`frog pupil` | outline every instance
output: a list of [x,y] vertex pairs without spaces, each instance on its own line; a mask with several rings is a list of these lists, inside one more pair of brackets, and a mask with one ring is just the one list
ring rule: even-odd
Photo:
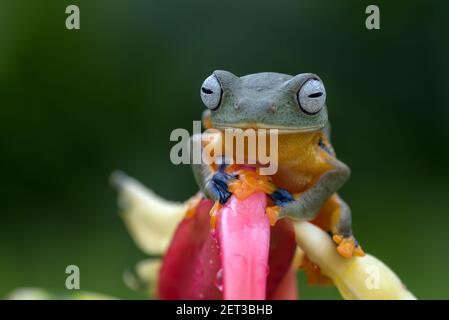
[[201,89],[203,93],[208,94],[212,94],[213,92],[213,91],[204,87],[201,88]]
[[317,98],[322,96],[323,94],[322,92],[319,92],[311,94],[307,97],[312,98]]

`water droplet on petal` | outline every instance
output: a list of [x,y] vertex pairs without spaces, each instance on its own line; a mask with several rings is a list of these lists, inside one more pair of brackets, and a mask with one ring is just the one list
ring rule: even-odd
[[216,275],[215,284],[219,291],[223,291],[223,270],[224,269],[220,268]]

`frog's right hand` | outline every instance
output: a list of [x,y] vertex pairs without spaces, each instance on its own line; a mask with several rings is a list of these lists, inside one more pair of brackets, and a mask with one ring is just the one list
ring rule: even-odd
[[219,201],[220,204],[224,204],[228,200],[232,193],[229,190],[229,183],[237,178],[237,176],[226,173],[222,165],[218,171],[214,173],[211,177],[206,183],[204,187],[206,195],[210,198],[214,200]]

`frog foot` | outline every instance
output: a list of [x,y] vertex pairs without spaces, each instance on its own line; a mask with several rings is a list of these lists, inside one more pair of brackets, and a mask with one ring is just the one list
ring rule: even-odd
[[227,173],[221,170],[219,170],[214,174],[209,182],[207,187],[212,195],[220,204],[224,204],[228,200],[232,193],[229,191],[229,186],[230,182],[236,179],[236,176]]
[[281,188],[277,188],[275,191],[270,194],[270,196],[273,201],[276,205],[277,206],[281,207],[285,205],[290,202],[291,202],[295,200],[293,196],[290,192],[286,190]]
[[267,206],[266,209],[266,214],[268,218],[269,222],[271,226],[274,226],[279,218],[279,214],[281,210],[281,207],[277,206]]
[[268,194],[271,199],[275,205],[270,207],[266,207],[266,213],[269,219],[271,227],[272,226],[274,226],[279,218],[282,207],[295,200],[292,194],[288,191],[284,189],[280,188],[276,188],[275,190]]
[[351,258],[355,256],[361,257],[365,255],[365,253],[354,237],[355,236],[349,235],[349,236],[338,234],[334,234],[332,237],[333,241],[337,244],[337,251],[342,257],[347,258]]
[[268,194],[273,193],[276,189],[269,177],[259,175],[257,172],[248,170],[238,170],[238,179],[232,181],[229,185],[229,191],[235,195],[239,200],[243,200],[247,198],[256,192],[262,192]]

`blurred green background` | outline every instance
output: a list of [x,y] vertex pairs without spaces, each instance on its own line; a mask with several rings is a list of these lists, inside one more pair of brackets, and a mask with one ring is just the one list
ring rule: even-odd
[[[447,1],[269,1],[265,0],[191,1],[113,1],[107,0],[85,1],[1,0],[0,5],[0,161],[1,165],[0,222],[0,297],[17,287],[32,286],[64,291],[66,265],[75,264],[81,268],[81,288],[124,298],[141,298],[145,297],[126,288],[122,280],[122,272],[146,256],[133,244],[117,213],[116,196],[108,181],[110,171],[120,168],[169,199],[184,200],[196,191],[189,166],[173,166],[169,160],[170,131],[181,126],[191,131],[192,120],[199,120],[203,107],[199,97],[199,86],[214,69],[226,69],[238,75],[267,71],[288,73],[315,72],[323,78],[327,89],[334,145],[340,158],[351,166],[354,175],[341,193],[353,209],[355,233],[365,249],[390,265],[418,298],[449,299],[449,93],[449,7]],[[340,298],[334,288],[306,287],[304,276],[300,276],[302,298]],[[374,2],[381,10],[381,31],[368,31],[365,27],[365,7]],[[71,32],[65,28],[65,7],[76,3],[81,9],[81,30]]]

